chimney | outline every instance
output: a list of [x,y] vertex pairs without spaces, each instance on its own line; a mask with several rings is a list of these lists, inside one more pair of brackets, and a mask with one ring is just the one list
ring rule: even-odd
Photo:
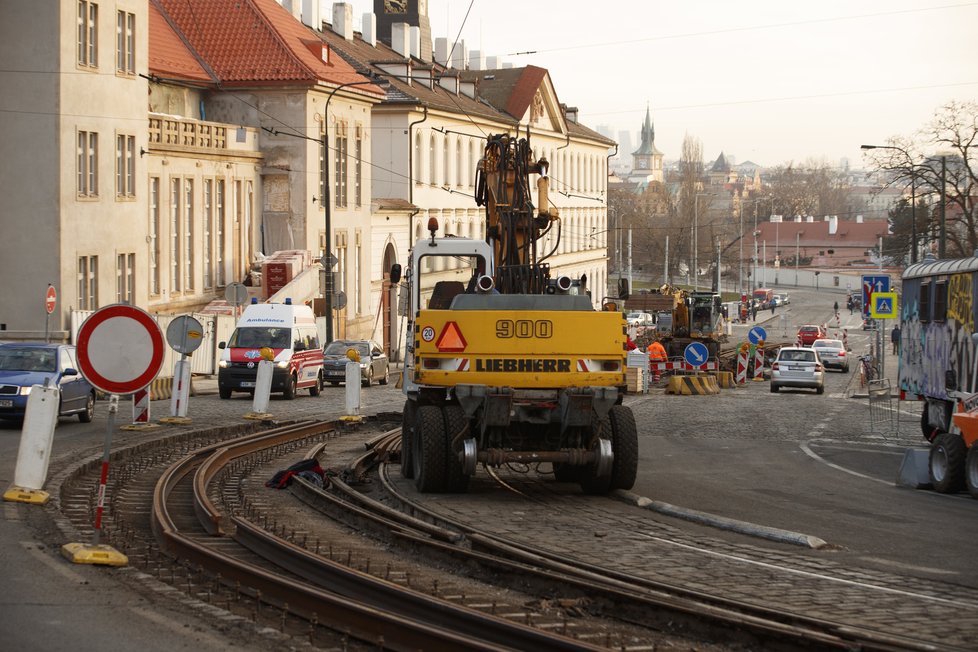
[[469,63],[469,69],[478,71],[486,69],[486,59],[483,51],[479,50],[474,50],[470,52]]
[[333,10],[332,30],[346,40],[353,40],[352,4],[344,3],[333,3]]
[[410,57],[409,28],[410,26],[406,23],[396,23],[391,26],[391,46],[394,51],[404,57]]
[[498,56],[490,56],[486,58],[487,65],[487,69],[494,70],[502,68],[502,58]]
[[796,215],[793,221],[796,223],[800,223],[802,222],[802,218],[800,215]]
[[421,59],[421,28],[418,26],[410,26],[409,31],[410,56]]
[[814,221],[814,216],[806,216],[805,218],[805,222],[808,223],[813,223]]
[[579,109],[576,107],[569,107],[563,104],[564,114],[568,121],[576,124],[578,120],[578,113]]
[[363,40],[371,46],[376,47],[377,41],[376,37],[377,31],[377,19],[375,14],[371,13],[364,13],[362,20],[362,34]]
[[449,65],[448,56],[450,44],[447,37],[436,37],[434,51],[434,61],[447,67],[451,66]]
[[461,70],[465,69],[465,65],[468,58],[468,49],[465,44],[465,40],[459,40],[451,54],[451,61],[450,63],[451,67]]
[[302,0],[281,0],[280,3],[296,20],[302,21]]
[[838,230],[838,217],[833,215],[834,216],[827,216],[829,224],[829,232],[828,230],[829,235],[835,235]]
[[856,223],[858,224],[862,224],[863,222],[863,215],[856,215]]
[[321,4],[319,0],[301,0],[301,22],[317,31],[322,31],[322,21]]

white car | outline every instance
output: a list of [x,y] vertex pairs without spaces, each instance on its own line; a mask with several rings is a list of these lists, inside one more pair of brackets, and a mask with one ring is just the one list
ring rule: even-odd
[[770,392],[777,393],[781,387],[800,388],[814,388],[818,394],[824,394],[824,367],[815,348],[799,347],[782,347],[771,367]]
[[849,372],[849,357],[845,347],[841,340],[833,339],[818,339],[813,343],[812,348],[817,351],[819,357],[826,369],[830,367],[838,368],[844,372]]
[[650,327],[655,325],[655,320],[651,314],[644,312],[640,312],[630,312],[626,314],[626,319],[628,326],[643,327]]

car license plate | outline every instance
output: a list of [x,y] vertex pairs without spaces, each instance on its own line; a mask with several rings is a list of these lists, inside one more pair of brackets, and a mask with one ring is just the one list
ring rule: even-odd
[[254,381],[242,381],[240,384],[241,387],[246,388],[254,388],[256,384]]
[[331,371],[326,374],[331,377],[345,377],[345,372],[341,372]]
[[13,407],[13,400],[0,400],[0,408],[9,408]]

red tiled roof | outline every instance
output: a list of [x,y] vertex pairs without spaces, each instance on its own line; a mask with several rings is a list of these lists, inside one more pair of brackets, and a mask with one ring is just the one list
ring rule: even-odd
[[[273,83],[304,83],[312,85],[322,81],[335,84],[366,80],[340,57],[330,57],[330,63],[325,63],[317,54],[322,48],[318,35],[298,21],[287,11],[273,0],[158,0],[163,10],[194,49],[218,77],[221,83],[252,86]],[[361,91],[374,91],[372,86],[362,86]],[[376,88],[375,93],[382,94],[381,89]]]
[[506,112],[519,119],[524,116],[534,97],[547,75],[547,70],[533,65],[528,65],[523,70],[517,82],[513,87],[505,108]]
[[150,72],[163,77],[197,81],[213,81],[211,77],[203,68],[184,42],[160,12],[155,3],[149,2],[148,45],[148,67]]

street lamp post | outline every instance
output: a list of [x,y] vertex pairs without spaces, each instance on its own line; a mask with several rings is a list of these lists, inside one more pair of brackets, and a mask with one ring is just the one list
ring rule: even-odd
[[898,151],[907,157],[910,173],[912,212],[911,237],[911,264],[917,263],[917,232],[915,183],[916,175],[914,171],[914,166],[912,158],[908,151],[900,147],[894,146],[867,145],[865,144],[860,146],[860,150],[888,149]]
[[[331,211],[332,199],[330,189],[329,166],[329,129],[328,112],[330,103],[335,93],[344,88],[361,85],[370,85],[383,86],[388,84],[388,80],[375,79],[369,80],[349,82],[336,86],[327,97],[323,113],[324,126],[322,140],[324,174],[322,203],[324,207],[324,226],[325,230],[324,249],[324,262],[328,262],[331,253]],[[324,290],[324,307],[326,320],[325,339],[326,344],[332,342],[333,330],[332,299],[332,270],[330,265],[326,264]]]

